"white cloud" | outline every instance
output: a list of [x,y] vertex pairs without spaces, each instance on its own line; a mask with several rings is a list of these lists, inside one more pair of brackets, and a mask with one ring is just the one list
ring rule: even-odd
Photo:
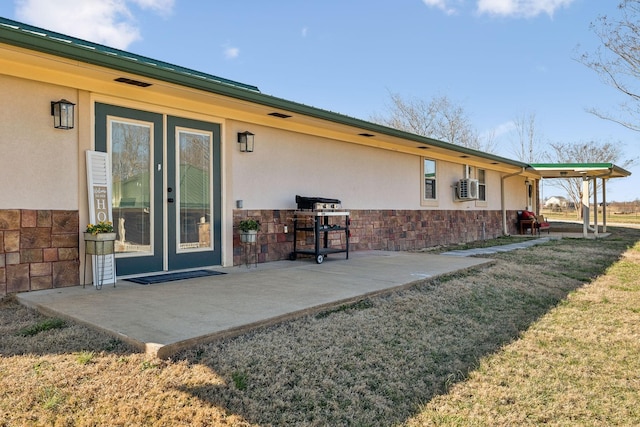
[[478,13],[503,16],[508,17],[518,17],[531,18],[543,13],[553,17],[555,11],[563,7],[567,7],[576,0],[478,0],[477,5]]
[[228,46],[224,48],[224,54],[225,58],[230,59],[234,59],[238,57],[240,53],[240,52],[239,48]]
[[161,14],[166,15],[170,13],[175,0],[55,0],[16,0],[16,14],[19,20],[41,27],[120,49],[126,49],[133,42],[141,39],[141,34],[134,17],[128,5],[134,4],[143,9],[149,9]]
[[[570,6],[575,0],[476,0],[478,14],[484,14],[502,16],[506,17],[529,18],[545,13],[551,17],[560,8]],[[436,8],[442,10],[445,14],[450,15],[458,13],[458,9],[464,6],[464,0],[422,0],[426,6]]]
[[515,128],[515,124],[513,121],[510,121],[499,124],[491,130],[491,134],[496,138],[506,135],[513,131]]
[[172,12],[174,4],[174,0],[131,0],[131,2],[137,4],[140,8],[145,9],[150,9],[164,15],[168,15]]
[[457,1],[453,0],[422,0],[425,5],[439,9],[443,11],[448,15],[452,15],[457,12],[455,8],[449,4]]

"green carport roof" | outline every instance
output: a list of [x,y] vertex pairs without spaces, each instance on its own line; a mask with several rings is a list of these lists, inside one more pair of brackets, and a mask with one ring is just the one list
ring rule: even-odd
[[630,172],[612,163],[538,163],[529,165],[539,173],[542,178],[579,178],[588,177],[611,178],[620,178],[630,176]]

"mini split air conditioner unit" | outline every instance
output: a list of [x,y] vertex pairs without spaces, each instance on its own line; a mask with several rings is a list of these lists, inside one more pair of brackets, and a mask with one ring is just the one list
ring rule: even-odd
[[476,179],[467,179],[460,179],[456,186],[456,196],[459,201],[475,200],[478,199],[479,191],[479,181]]

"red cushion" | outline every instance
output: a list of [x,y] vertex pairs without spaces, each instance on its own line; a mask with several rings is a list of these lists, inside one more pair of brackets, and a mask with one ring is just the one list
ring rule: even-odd
[[533,212],[527,211],[523,211],[521,217],[523,220],[535,219],[535,215]]

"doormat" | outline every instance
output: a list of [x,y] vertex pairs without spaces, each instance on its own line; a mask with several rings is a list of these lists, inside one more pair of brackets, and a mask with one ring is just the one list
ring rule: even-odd
[[209,270],[196,270],[192,271],[179,272],[156,275],[125,279],[127,281],[144,285],[161,283],[180,280],[202,277],[226,274],[227,273]]

